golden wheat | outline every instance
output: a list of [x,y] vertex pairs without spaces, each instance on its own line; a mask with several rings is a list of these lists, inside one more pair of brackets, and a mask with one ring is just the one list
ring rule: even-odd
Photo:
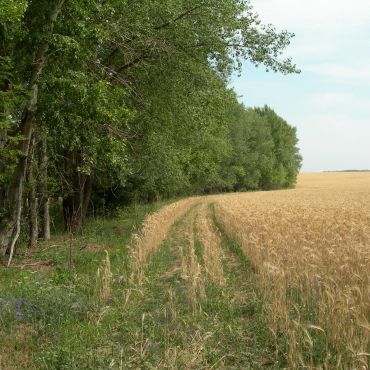
[[[239,242],[254,268],[260,275],[260,281],[267,301],[271,332],[276,336],[277,346],[282,333],[288,340],[287,348],[280,348],[285,354],[290,368],[368,368],[369,358],[370,276],[370,174],[330,174],[302,174],[295,190],[237,194],[219,197],[215,207],[216,217],[227,233]],[[321,361],[317,364],[317,352],[321,353]]]
[[157,212],[147,216],[139,233],[133,236],[131,261],[133,265],[133,270],[138,270],[147,260],[150,255],[166,240],[173,225],[177,221],[197,202],[197,198],[193,197],[176,202],[164,207]]

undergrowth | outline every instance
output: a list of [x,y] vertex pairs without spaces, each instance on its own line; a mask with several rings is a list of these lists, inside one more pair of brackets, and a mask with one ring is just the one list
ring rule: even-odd
[[[61,234],[47,242],[41,242],[37,248],[31,250],[21,246],[11,268],[0,267],[0,369],[92,369],[109,367],[112,358],[111,352],[117,347],[112,337],[112,329],[113,321],[109,320],[113,312],[122,310],[122,297],[126,284],[122,277],[127,275],[127,263],[128,247],[133,232],[136,232],[147,214],[160,208],[163,204],[158,203],[149,205],[137,205],[123,209],[113,218],[100,218],[89,221],[82,236]],[[106,255],[108,251],[112,273],[112,293],[108,301],[101,303],[97,270],[103,267]]]

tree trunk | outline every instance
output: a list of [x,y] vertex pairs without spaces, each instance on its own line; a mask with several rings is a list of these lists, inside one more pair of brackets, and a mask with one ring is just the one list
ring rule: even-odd
[[29,245],[31,248],[37,246],[38,240],[38,229],[39,231],[38,224],[38,198],[35,197],[35,190],[32,190],[30,196],[29,204],[30,210],[30,230]]
[[42,229],[42,238],[45,240],[50,240],[51,236],[50,227],[50,198],[45,198],[42,207],[42,216],[43,220]]
[[20,135],[26,139],[20,141],[19,150],[21,154],[16,168],[8,195],[8,202],[10,211],[8,223],[4,225],[0,231],[0,249],[4,255],[8,250],[10,254],[9,263],[10,263],[14,252],[14,248],[20,234],[20,226],[22,209],[24,181],[25,179],[29,150],[29,146],[32,133],[32,122],[36,107],[38,90],[36,85],[32,86],[29,103],[24,113],[20,126]]
[[40,180],[41,202],[41,214],[42,224],[41,237],[45,240],[50,240],[50,199],[48,189],[48,164],[47,147],[46,138],[43,138],[42,143],[40,170]]
[[30,186],[28,197],[29,219],[29,246],[32,247],[36,246],[38,241],[38,200],[36,194],[36,185],[34,182],[34,170],[35,166],[34,162],[35,142],[35,138],[33,137],[30,144],[29,152],[29,156],[27,176],[27,181]]
[[66,231],[73,233],[81,233],[83,229],[86,219],[87,212],[89,204],[91,198],[92,188],[92,180],[90,176],[74,173],[73,189],[73,193],[66,197],[63,201],[63,209]]
[[[47,40],[40,45],[32,64],[31,74],[28,86],[29,94],[28,102],[23,112],[19,127],[19,134],[25,139],[20,142],[18,148],[20,153],[20,157],[14,173],[13,179],[8,196],[9,213],[8,222],[1,227],[0,232],[0,251],[4,254],[9,251],[10,255],[8,265],[10,264],[13,256],[15,245],[19,237],[20,231],[20,225],[22,209],[23,193],[27,159],[29,150],[29,145],[33,127],[33,119],[36,111],[38,96],[38,82],[39,78],[42,73],[46,63],[46,58],[49,45]],[[53,27],[58,16],[61,10],[65,0],[60,0],[56,2],[54,7],[48,18],[46,26],[47,30],[46,36],[51,36],[53,31]]]
[[93,183],[92,178],[91,176],[87,176],[85,184],[84,195],[82,210],[82,226],[84,226],[86,222],[86,219],[89,206],[91,198]]

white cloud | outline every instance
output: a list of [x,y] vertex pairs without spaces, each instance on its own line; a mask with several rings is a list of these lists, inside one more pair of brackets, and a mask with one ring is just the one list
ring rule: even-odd
[[355,58],[369,48],[368,36],[370,28],[370,0],[288,0],[251,0],[252,5],[264,23],[271,23],[279,29],[285,29],[296,34],[296,39],[293,39],[292,44],[287,53],[299,62],[303,59],[308,57],[314,60],[324,60],[330,57],[339,55],[345,50],[355,50]]
[[364,116],[367,112],[370,118],[370,108],[368,100],[362,96],[358,96],[352,93],[348,92],[319,92],[312,95],[308,98],[308,103],[311,104],[313,109],[318,109],[323,110],[328,112],[332,111],[341,112],[349,111],[351,112],[360,110]]
[[303,67],[302,70],[307,72],[311,72],[322,76],[332,78],[336,80],[342,81],[346,81],[350,80],[355,82],[360,81],[364,83],[370,83],[370,69],[368,65],[349,65],[330,63],[321,63],[323,64],[308,65]]
[[314,56],[320,56],[320,58],[325,58],[329,57],[335,53],[340,49],[340,43],[336,40],[322,38],[319,40],[314,41],[310,40],[303,41],[301,36],[298,41],[297,39],[293,39],[293,44],[289,48],[287,54],[292,54],[295,59],[303,60],[307,58],[311,58]]
[[318,29],[327,29],[331,32],[336,31],[347,33],[352,29],[357,29],[360,27],[367,26],[370,21],[370,0],[309,0],[252,0],[251,4],[260,16],[263,21],[274,24],[280,28],[304,29],[313,31],[314,32]]

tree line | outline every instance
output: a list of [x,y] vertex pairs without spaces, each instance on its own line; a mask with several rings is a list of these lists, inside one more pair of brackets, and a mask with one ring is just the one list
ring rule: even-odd
[[232,74],[240,70],[243,60],[265,65],[267,69],[285,74],[299,72],[291,60],[282,57],[282,53],[294,35],[286,31],[279,32],[272,26],[262,24],[248,1],[244,0],[109,0],[9,0],[0,4],[0,253],[13,255],[20,233],[26,234],[32,246],[39,238],[50,239],[50,206],[59,202],[66,229],[72,232],[81,232],[88,214],[114,206],[188,194],[282,188],[294,185],[301,161],[298,151],[295,129],[268,107],[249,109],[238,102],[236,95],[228,86]]

